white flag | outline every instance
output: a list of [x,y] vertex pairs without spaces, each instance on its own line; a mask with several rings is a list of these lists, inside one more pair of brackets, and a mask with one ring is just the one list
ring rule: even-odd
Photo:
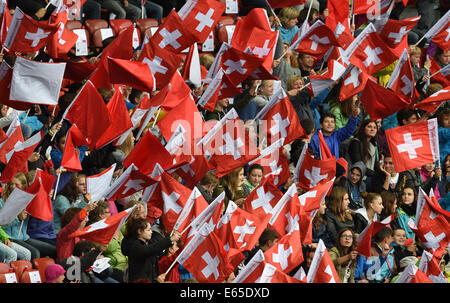
[[14,65],[11,83],[11,87],[9,99],[12,100],[36,104],[57,105],[59,97],[62,81],[64,74],[66,63],[43,63],[26,59],[22,57],[18,56]]
[[115,170],[116,164],[115,162],[113,165],[104,171],[99,174],[87,177],[86,180],[87,191],[91,196],[91,201],[94,202],[100,200],[104,197],[106,193],[109,188]]
[[3,208],[0,209],[0,225],[7,225],[13,222],[17,215],[24,210],[31,201],[35,198],[36,194],[32,194],[25,191],[17,187],[16,186],[4,204]]

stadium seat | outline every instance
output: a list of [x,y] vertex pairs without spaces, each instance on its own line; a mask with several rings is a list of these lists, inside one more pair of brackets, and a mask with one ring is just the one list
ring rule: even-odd
[[88,30],[90,38],[91,38],[91,46],[97,50],[98,50],[103,47],[102,41],[104,40],[101,30],[109,28],[109,25],[107,21],[102,19],[94,19],[92,20],[85,20],[86,29]]
[[12,271],[12,270],[8,264],[4,262],[0,262],[0,274],[4,273],[8,273]]
[[83,25],[81,21],[77,20],[68,20],[65,26],[66,29],[72,31],[74,29],[82,29],[83,27]]
[[235,25],[223,25],[225,26],[220,26],[216,31],[216,37],[217,41],[216,45],[220,48],[223,42],[227,42],[228,44],[231,40],[231,37],[228,36],[233,32]]
[[109,21],[110,26],[113,30],[114,35],[116,36],[118,35],[124,30],[133,24],[130,19],[114,19]]
[[[89,53],[89,49],[91,45],[91,43],[90,36],[88,30],[82,28],[80,29],[73,29],[72,31],[77,34],[80,32],[78,31],[82,31],[84,32],[86,36],[86,39],[88,50]],[[75,55],[76,54],[75,45],[71,50],[70,52]]]
[[1,273],[0,276],[0,283],[8,283],[6,277],[6,275],[10,275],[14,280],[15,277],[15,282],[9,282],[12,283],[19,283],[18,278],[17,280],[17,275],[13,272],[11,273]]
[[152,18],[147,18],[149,19],[137,19],[136,22],[136,26],[137,28],[140,32],[142,38],[141,41],[146,34],[150,37],[152,36],[151,32],[151,28],[157,28],[159,25],[157,20]]
[[44,258],[37,258],[33,260],[34,267],[40,272],[41,279],[44,284],[45,281],[45,270],[47,266],[51,264],[55,264],[55,260],[52,258],[46,257],[42,257]]
[[[39,271],[37,270],[27,270],[26,268],[22,274],[20,280],[19,278],[19,283],[39,283],[43,283],[42,278]],[[33,280],[33,282],[32,282],[31,275],[34,275],[35,278]]]
[[11,261],[10,264],[11,267],[15,273],[16,273],[17,277],[21,277],[23,272],[26,268],[30,271],[33,267],[31,262],[27,260],[17,260],[15,261]]

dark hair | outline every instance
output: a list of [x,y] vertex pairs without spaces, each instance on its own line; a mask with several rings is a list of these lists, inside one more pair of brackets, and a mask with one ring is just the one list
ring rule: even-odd
[[407,120],[414,115],[418,116],[417,115],[417,111],[413,109],[402,109],[397,112],[397,119],[399,126],[405,125],[403,124],[403,120]]
[[76,200],[78,196],[77,187],[76,185],[78,181],[78,178],[82,176],[76,173],[74,173],[71,177],[69,181],[64,188],[60,191],[59,195],[63,195],[64,196],[72,203]]
[[392,213],[392,211],[393,205],[396,200],[398,200],[396,195],[392,192],[388,191],[384,191],[380,193],[383,203],[383,208],[380,216],[382,221],[386,218],[391,215],[394,215],[394,219],[398,218],[399,216],[397,212]]
[[138,98],[143,94],[143,91],[139,90],[135,88],[132,88],[132,89],[128,98],[129,102],[133,103],[134,104],[135,104],[135,100],[133,99]]
[[274,241],[275,239],[279,239],[279,235],[278,232],[272,229],[268,228],[266,228],[262,233],[259,239],[259,246],[263,246],[266,245],[269,240]]
[[307,118],[300,120],[300,123],[304,130],[307,135],[308,135],[314,132],[315,130],[316,125],[315,124],[311,119]]
[[82,208],[72,207],[70,208],[68,208],[61,217],[60,220],[61,224],[61,228],[65,227],[66,225],[70,223],[75,216],[82,210]]
[[85,225],[90,225],[100,220],[101,215],[103,215],[106,210],[110,208],[110,204],[108,202],[104,201],[99,201],[98,200],[97,205],[89,214],[89,220],[87,224]]
[[132,237],[137,238],[139,235],[139,230],[145,230],[150,223],[150,222],[145,219],[139,218],[138,218],[127,222],[125,236],[126,238]]
[[[338,232],[335,245],[339,252],[341,256],[343,256],[351,252],[351,251],[356,249],[356,236],[354,232],[351,228],[343,228]],[[349,231],[351,232],[353,241],[352,242],[352,246],[349,248],[347,248],[343,247],[340,243],[340,239],[343,233],[347,231]]]
[[[360,144],[360,153],[363,159],[363,161],[365,164],[370,157],[371,157],[369,153],[369,142],[367,141],[367,137],[365,131],[366,126],[370,124],[371,123],[375,123],[375,127],[376,126],[376,122],[374,120],[366,119],[361,124],[357,132],[355,137],[359,140]],[[372,140],[370,141],[373,145],[377,146],[377,144],[376,137],[370,139]],[[377,131],[378,133],[378,129],[377,127]]]
[[325,118],[329,117],[334,119],[335,122],[336,120],[336,116],[330,112],[326,112],[328,113],[324,113],[320,118],[320,124],[322,124]]
[[437,118],[438,124],[439,126],[443,127],[443,123],[444,117],[450,115],[450,109],[444,109],[444,110],[440,112]]
[[255,163],[255,164],[250,165],[248,170],[248,174],[250,174],[252,170],[259,169],[263,172],[261,173],[264,173],[264,171],[263,167],[259,164]]
[[72,254],[77,257],[81,257],[83,253],[84,255],[97,247],[95,243],[85,240],[81,240],[74,246]]
[[384,227],[374,235],[373,239],[375,243],[377,243],[381,242],[388,237],[392,236],[393,234],[393,233],[392,229],[388,227]]

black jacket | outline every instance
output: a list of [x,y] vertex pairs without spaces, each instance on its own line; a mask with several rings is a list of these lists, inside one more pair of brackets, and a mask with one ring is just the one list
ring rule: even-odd
[[151,240],[147,243],[134,237],[124,237],[121,247],[122,253],[126,256],[128,256],[128,280],[130,283],[138,279],[149,279],[155,283],[158,275],[158,258],[164,250],[172,246],[172,243],[170,239],[165,237],[159,237],[155,240]]

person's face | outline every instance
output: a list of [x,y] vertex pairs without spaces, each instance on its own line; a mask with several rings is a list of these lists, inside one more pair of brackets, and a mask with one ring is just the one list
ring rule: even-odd
[[23,188],[23,184],[21,183],[19,179],[15,178],[14,177],[11,181],[10,188],[11,186],[11,190],[12,190],[17,187]]
[[326,210],[326,205],[325,203],[321,203],[319,210],[319,214],[324,215]]
[[419,65],[421,55],[420,57],[420,54],[412,54],[414,55],[410,55],[410,60],[413,66],[414,65]]
[[297,25],[298,21],[298,19],[296,18],[292,18],[294,19],[290,19],[287,24],[288,28],[289,29],[290,29]]
[[359,169],[353,168],[355,169],[351,170],[350,176],[350,180],[352,184],[355,184],[361,180],[361,173]]
[[62,275],[61,275],[57,278],[55,279],[53,283],[63,283],[65,276],[63,273]]
[[146,228],[142,230],[139,231],[139,237],[145,241],[147,241],[151,239],[152,233],[151,227],[150,223],[147,223]]
[[65,144],[66,140],[66,136],[64,136],[60,138],[57,145],[60,150],[63,151],[64,149]]
[[386,157],[384,160],[385,169],[388,173],[392,174],[391,175],[396,173],[393,162],[391,157]]
[[249,174],[248,179],[249,183],[253,185],[253,186],[257,186],[261,181],[263,175],[261,169],[253,169]]
[[229,101],[228,98],[223,98],[225,99],[221,99],[216,102],[221,106],[225,108],[229,105]]
[[7,116],[8,108],[6,105],[2,105],[1,108],[1,116],[3,117]]
[[392,205],[392,207],[391,212],[394,213],[396,212],[397,208],[397,200],[395,200]]
[[424,169],[428,172],[432,172],[434,169],[435,165],[434,163],[431,163],[424,165]]
[[273,93],[273,81],[272,81],[268,80],[270,81],[265,81],[265,82],[261,89],[261,94],[265,96],[271,96]]
[[142,94],[134,99],[134,104],[139,105],[141,103],[145,96],[145,93],[142,93]]
[[343,197],[342,206],[344,210],[347,210],[348,208],[349,202],[350,204],[349,195],[347,194],[346,193]]
[[405,245],[406,239],[406,232],[404,230],[398,229],[394,231],[393,238],[393,242],[401,246]]
[[108,209],[105,209],[103,213],[100,216],[100,220],[106,219],[107,218],[111,215],[110,210],[110,208],[106,208]]
[[335,127],[335,119],[331,117],[325,117],[321,125],[322,130],[328,133],[330,133],[334,131]]
[[137,204],[134,211],[134,217],[136,218],[140,218],[145,219],[146,217],[146,212],[145,207],[141,204]]
[[402,200],[403,204],[407,205],[411,205],[414,201],[414,193],[412,189],[410,188],[405,188],[403,191],[402,196]]
[[450,60],[450,51],[447,51],[437,56],[437,60],[442,64],[445,65],[449,64]]
[[450,115],[444,115],[442,121],[443,127],[445,128],[449,128],[450,126]]
[[82,177],[84,178],[79,178],[77,182],[76,186],[78,193],[82,194],[86,194],[87,192],[86,182],[86,178]]
[[446,157],[445,161],[444,162],[444,167],[446,171],[449,171],[450,169],[450,157]]
[[365,127],[365,135],[368,137],[372,138],[376,136],[377,132],[377,126],[375,122],[369,122]]
[[403,121],[404,125],[408,125],[416,123],[418,118],[417,115],[414,114],[407,119],[403,119]]
[[340,237],[340,245],[347,248],[352,246],[353,242],[353,236],[351,231],[347,230],[348,231],[343,232]]
[[310,55],[304,55],[303,58],[300,59],[300,63],[301,63],[303,67],[312,68],[314,64],[314,57]]
[[384,207],[382,202],[382,198],[378,196],[370,203],[371,208],[373,209],[376,214],[381,214],[382,211]]
[[382,119],[378,119],[375,121],[378,129],[381,129],[382,125]]
[[385,255],[389,252],[391,248],[390,245],[392,242],[392,238],[393,237],[389,236],[379,243],[376,243],[381,247],[382,251],[382,254]]
[[304,83],[302,79],[298,79],[293,83],[293,87],[291,88],[296,89],[301,89],[303,87],[303,83]]
[[240,186],[244,184],[245,180],[244,173],[244,169],[242,169],[239,171],[238,178],[238,186]]

